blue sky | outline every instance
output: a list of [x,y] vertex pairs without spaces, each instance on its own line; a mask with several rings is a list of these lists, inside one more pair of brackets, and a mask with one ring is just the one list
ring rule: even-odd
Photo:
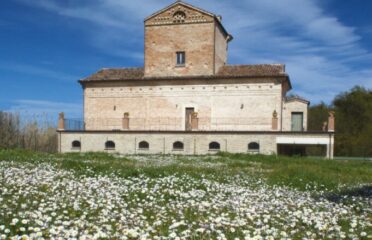
[[[82,90],[77,80],[85,77],[104,67],[130,67],[143,65],[143,19],[152,13],[172,3],[170,0],[138,0],[134,1],[116,0],[8,0],[0,2],[0,110],[54,115],[63,110],[68,117],[80,117],[82,109]],[[308,99],[313,103],[324,101],[329,103],[335,95],[356,85],[372,88],[372,8],[372,1],[368,0],[228,0],[190,0],[186,2],[223,16],[224,27],[235,37],[229,47],[229,64],[285,63],[294,88],[291,93],[300,95]]]

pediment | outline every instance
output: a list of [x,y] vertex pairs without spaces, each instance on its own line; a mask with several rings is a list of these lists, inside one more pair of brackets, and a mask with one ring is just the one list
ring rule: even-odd
[[215,15],[206,11],[183,2],[177,2],[157,12],[145,19],[145,25],[165,25],[174,24],[193,23],[197,23],[210,22],[214,21]]

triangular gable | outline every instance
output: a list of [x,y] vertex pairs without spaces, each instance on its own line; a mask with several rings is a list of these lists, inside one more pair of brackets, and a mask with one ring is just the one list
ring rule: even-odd
[[[193,6],[185,2],[177,1],[169,6],[153,14],[145,19],[145,25],[157,25],[170,24],[185,23],[208,22],[214,21],[216,16],[209,12],[199,8]],[[184,13],[186,16],[179,15],[178,17],[177,13]]]
[[293,102],[300,102],[304,103],[308,105],[310,105],[310,101],[307,100],[299,96],[288,96],[290,97],[286,97],[286,103]]

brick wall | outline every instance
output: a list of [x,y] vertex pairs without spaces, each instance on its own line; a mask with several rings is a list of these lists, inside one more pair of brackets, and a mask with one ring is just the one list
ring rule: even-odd
[[[173,7],[150,18],[145,21],[145,77],[168,76],[184,76],[207,75],[213,75],[222,66],[226,63],[227,57],[227,44],[228,38],[227,34],[223,32],[218,21],[213,16],[191,8],[179,3]],[[176,52],[186,52],[186,62],[185,66],[176,66]],[[177,12],[181,12],[185,14],[185,18],[178,22],[174,17]]]
[[200,126],[202,130],[234,130],[257,131],[270,131],[272,127],[272,114],[275,109],[280,120],[281,96],[281,84],[276,83],[274,79],[245,79],[240,80],[220,80],[166,81],[149,82],[140,81],[133,83],[122,82],[114,84],[91,85],[86,87],[84,97],[86,130],[105,130],[122,129],[121,119],[127,111],[130,115],[132,130],[185,130],[185,109],[190,107],[195,109],[200,119]]

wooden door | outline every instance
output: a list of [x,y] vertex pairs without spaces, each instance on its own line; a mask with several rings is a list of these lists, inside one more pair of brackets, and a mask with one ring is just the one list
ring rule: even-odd
[[301,112],[294,112],[292,113],[291,122],[291,130],[294,131],[303,131],[303,113]]
[[192,129],[191,121],[192,117],[192,115],[194,112],[194,108],[186,108],[185,115],[185,125],[186,131],[191,131]]

